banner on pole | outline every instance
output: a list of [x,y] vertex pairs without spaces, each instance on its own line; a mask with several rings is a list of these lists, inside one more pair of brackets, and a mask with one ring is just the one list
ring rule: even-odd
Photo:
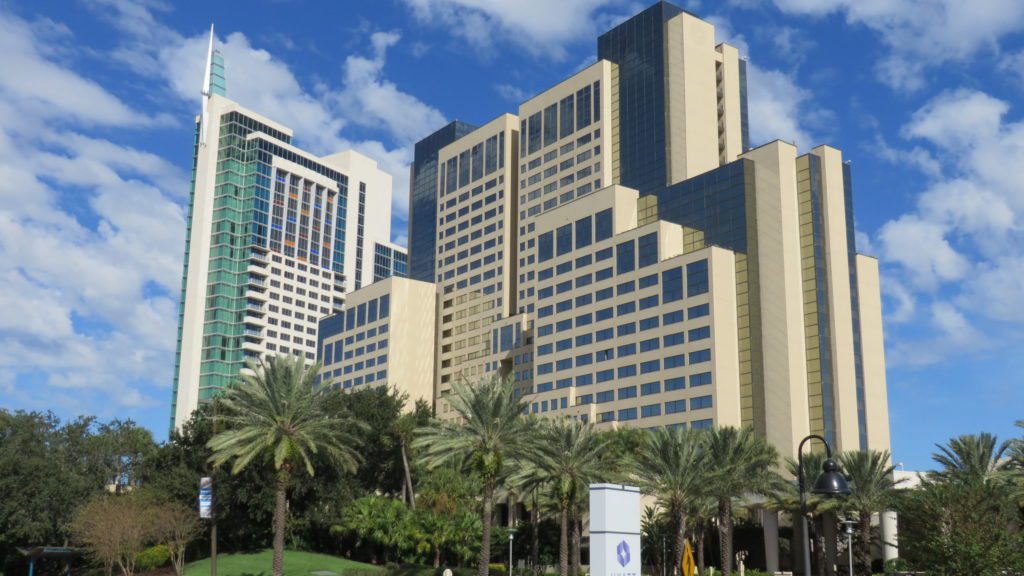
[[202,477],[200,481],[199,492],[199,512],[200,518],[211,518],[212,516],[213,497],[212,478],[210,477]]

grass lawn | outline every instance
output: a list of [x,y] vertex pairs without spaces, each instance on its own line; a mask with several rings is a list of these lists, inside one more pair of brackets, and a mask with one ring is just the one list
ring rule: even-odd
[[[284,557],[284,573],[288,576],[318,576],[316,572],[323,572],[322,576],[333,576],[329,572],[340,576],[348,569],[363,569],[384,571],[379,567],[342,558],[321,554],[286,550]],[[267,550],[251,554],[218,554],[217,571],[219,576],[268,576],[272,574],[272,550]],[[210,572],[209,558],[191,563],[186,566],[186,576],[209,576]]]

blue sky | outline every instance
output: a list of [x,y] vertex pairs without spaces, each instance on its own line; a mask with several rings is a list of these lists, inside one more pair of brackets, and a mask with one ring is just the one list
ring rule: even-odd
[[[373,2],[259,1],[235,2],[0,1],[0,400],[0,406],[136,419],[163,438],[168,420],[192,136],[210,21],[216,22],[218,44],[226,59],[228,96],[295,129],[297,143],[321,154],[354,147],[374,157],[395,177],[395,240],[404,244],[408,170],[413,142],[454,118],[482,124],[593,61],[598,34],[648,4],[608,0],[384,0]],[[894,459],[909,468],[928,468],[933,445],[957,434],[986,430],[1009,438],[1024,415],[1024,104],[1024,4],[1016,0],[700,0],[679,3],[715,23],[721,40],[733,42],[750,60],[750,112],[753,144],[777,138],[796,142],[803,151],[823,142],[838,147],[853,164],[858,249],[882,259]]]

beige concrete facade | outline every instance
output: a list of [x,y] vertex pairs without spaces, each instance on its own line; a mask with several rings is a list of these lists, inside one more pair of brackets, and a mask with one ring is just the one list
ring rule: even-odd
[[[606,426],[683,426],[740,425],[734,253],[715,246],[683,255],[682,226],[660,221],[637,227],[637,192],[613,185],[541,215],[535,221],[538,237],[553,237],[560,230],[571,230],[575,236],[570,250],[555,245],[552,255],[536,265],[538,300],[531,333],[534,339],[533,381],[520,380],[520,392],[529,398],[532,413],[572,416]],[[596,223],[602,211],[610,218],[607,237],[600,233]]]
[[419,399],[433,404],[436,319],[436,284],[397,277],[390,277],[348,294],[344,313],[340,314],[338,330],[323,338],[321,384],[347,391],[354,391],[370,386],[391,386],[408,396],[407,409],[411,409]]
[[859,300],[859,319],[863,361],[867,443],[869,448],[880,450],[888,449],[890,445],[890,425],[888,411],[887,384],[885,366],[885,356],[878,262],[875,258],[858,254],[856,260]]
[[452,411],[444,398],[450,391],[452,381],[463,378],[473,381],[488,373],[485,359],[490,353],[490,327],[493,322],[508,317],[514,309],[514,289],[515,260],[518,159],[518,122],[516,117],[506,114],[495,119],[439,151],[437,266],[439,334],[437,340],[435,390],[438,416],[445,417]]
[[720,55],[716,50],[714,25],[683,11],[665,23],[665,56],[668,163],[668,184],[682,181],[719,166],[719,101],[716,65]]

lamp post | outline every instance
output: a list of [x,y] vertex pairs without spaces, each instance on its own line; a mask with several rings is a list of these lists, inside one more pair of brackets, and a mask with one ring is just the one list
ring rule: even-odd
[[847,539],[849,563],[849,575],[853,576],[853,565],[852,542],[852,537],[854,533],[856,522],[853,520],[848,518],[842,521]]
[[822,473],[816,480],[812,489],[812,493],[829,497],[850,494],[851,491],[844,476],[838,471],[838,466],[832,458],[832,450],[826,439],[821,436],[812,434],[804,438],[798,446],[798,485],[801,509],[801,523],[804,540],[804,576],[811,576],[811,569],[810,550],[803,460],[803,449],[805,444],[813,439],[819,440],[826,446],[826,459],[822,466]]
[[509,528],[509,569],[508,574],[511,576],[513,569],[513,545],[515,528]]

